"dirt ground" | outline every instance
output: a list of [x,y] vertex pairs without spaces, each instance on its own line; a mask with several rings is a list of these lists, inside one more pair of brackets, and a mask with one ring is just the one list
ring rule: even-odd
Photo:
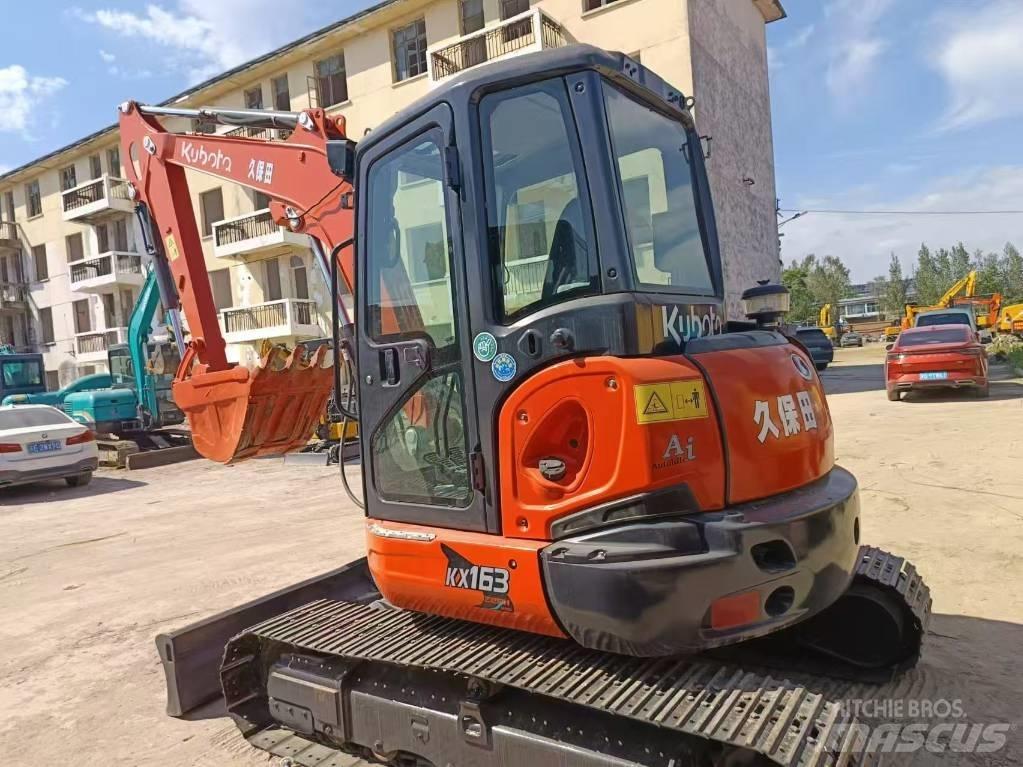
[[[179,722],[163,715],[164,682],[152,639],[157,634],[333,567],[363,553],[362,517],[342,493],[334,468],[285,467],[280,460],[263,460],[226,468],[202,460],[148,471],[100,473],[89,488],[70,490],[60,483],[0,492],[0,739],[7,764],[31,766],[57,764],[239,767],[267,763],[267,758],[249,749],[226,718]],[[1023,432],[1023,381],[1001,375],[986,402],[957,395],[915,396],[899,404],[886,401],[881,375],[882,348],[838,350],[838,362],[823,374],[837,431],[837,456],[860,480],[865,540],[912,558],[930,583],[935,611],[921,664],[910,679],[913,697],[958,701],[965,722],[1012,724],[1005,747],[990,755],[946,755],[941,764],[1023,765]],[[913,763],[930,764],[938,757],[924,756]]]

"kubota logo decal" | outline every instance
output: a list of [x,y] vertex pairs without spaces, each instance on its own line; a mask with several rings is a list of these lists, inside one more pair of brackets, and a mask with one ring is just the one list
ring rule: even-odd
[[[713,305],[706,307],[682,306],[675,305],[671,306],[661,306],[662,316],[663,334],[665,338],[670,337],[678,344],[699,337],[719,334],[723,332],[723,321]],[[705,311],[701,314],[696,313],[697,308]],[[688,307],[688,314],[684,313]]]
[[232,158],[219,149],[214,152],[208,151],[201,143],[197,145],[190,141],[185,140],[180,143],[181,151],[181,158],[191,165],[209,168],[215,170],[222,170],[230,173],[232,169]]
[[478,607],[485,609],[510,612],[514,610],[512,603],[507,595],[510,587],[510,575],[507,569],[489,566],[482,566],[474,564],[442,542],[441,548],[448,561],[445,578],[445,587],[479,591],[483,596],[483,601]]

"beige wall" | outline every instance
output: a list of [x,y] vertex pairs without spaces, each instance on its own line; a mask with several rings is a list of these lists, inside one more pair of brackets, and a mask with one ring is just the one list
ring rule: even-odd
[[[584,13],[582,0],[541,0],[535,3],[564,27],[567,39],[640,55],[643,64],[698,100],[695,112],[700,131],[715,137],[709,169],[717,207],[730,307],[737,308],[738,294],[758,278],[779,276],[774,211],[774,184],[764,20],[752,2],[741,0],[619,0],[611,5]],[[260,83],[265,107],[272,107],[271,78],[287,74],[293,110],[308,108],[307,77],[313,74],[314,61],[344,50],[349,100],[328,110],[346,117],[349,135],[356,139],[431,89],[426,75],[395,84],[391,52],[391,31],[423,16],[431,49],[454,41],[460,36],[457,0],[401,0],[348,26],[227,77],[186,98],[180,106],[217,105],[243,107],[243,91]],[[58,169],[74,161],[79,183],[90,178],[89,156],[97,152],[108,173],[106,150],[118,143],[112,131],[0,182],[0,193],[13,188],[27,273],[32,279],[31,246],[46,243],[50,279],[29,284],[34,314],[43,306],[53,306],[55,345],[45,350],[49,370],[68,361],[73,337],[72,301],[88,297],[70,293],[64,235],[81,230],[88,256],[96,252],[95,235],[91,227],[63,222],[61,212]],[[202,243],[209,270],[230,268],[233,303],[250,306],[263,300],[263,256],[214,257],[212,237]],[[222,185],[226,218],[254,210],[251,192],[204,175],[189,172],[190,192],[198,215],[199,194]],[[288,261],[295,254],[307,262],[311,297],[327,307],[326,290],[309,250],[292,246],[275,253],[280,258],[282,290],[286,297],[295,295]],[[39,178],[44,215],[26,220],[24,183]],[[499,20],[498,0],[484,0],[486,24]],[[103,327],[100,299],[91,296],[93,327]],[[756,180],[751,188],[740,183],[743,176]]]

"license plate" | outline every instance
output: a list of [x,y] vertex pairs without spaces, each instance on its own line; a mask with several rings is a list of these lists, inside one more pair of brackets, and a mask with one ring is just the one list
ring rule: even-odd
[[940,380],[947,379],[949,373],[945,372],[925,372],[920,374],[920,380]]
[[58,440],[49,440],[30,443],[28,446],[28,453],[32,454],[47,453],[61,450],[62,442]]

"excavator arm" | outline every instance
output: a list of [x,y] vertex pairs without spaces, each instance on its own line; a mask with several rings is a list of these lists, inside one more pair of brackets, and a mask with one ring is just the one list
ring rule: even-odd
[[[335,258],[350,293],[354,285],[354,266],[350,252],[340,247],[352,237],[351,186],[344,178],[354,145],[345,137],[343,117],[328,117],[319,109],[298,113],[251,110],[163,108],[128,102],[120,106],[120,134],[132,196],[138,205],[148,249],[159,267],[167,267],[174,288],[162,290],[166,302],[171,295],[183,312],[192,336],[173,382],[173,395],[178,405],[188,416],[197,450],[209,459],[226,462],[286,452],[304,444],[324,409],[333,381],[326,344],[310,356],[302,349],[271,348],[252,371],[229,362],[187,181],[189,169],[262,192],[269,197],[272,220],[294,232],[307,234],[325,275],[330,272],[330,258]],[[176,132],[165,126],[174,120],[239,126],[255,136]]]

